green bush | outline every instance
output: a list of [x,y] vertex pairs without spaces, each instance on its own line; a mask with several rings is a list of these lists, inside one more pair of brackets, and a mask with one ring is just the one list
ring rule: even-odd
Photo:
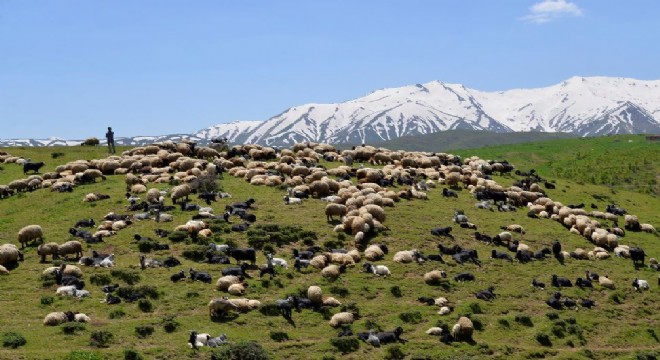
[[119,279],[125,282],[129,285],[133,285],[141,281],[141,277],[139,273],[132,271],[121,269],[115,269],[111,271],[111,276],[115,278]]
[[549,320],[554,320],[559,318],[559,314],[558,314],[554,312],[549,312],[551,313],[547,313],[546,316]]
[[399,298],[397,297],[402,297],[402,292],[400,288],[400,287],[395,285],[390,288],[390,291],[393,296]]
[[399,313],[399,317],[403,322],[416,324],[421,322],[422,320],[422,316],[421,312],[417,311],[413,311],[415,312],[404,312],[400,314]]
[[181,242],[185,241],[188,237],[188,233],[184,231],[174,231],[168,235],[168,239],[173,242]]
[[351,293],[350,292],[347,288],[338,286],[333,286],[329,288],[329,292],[342,298],[343,298],[349,295]]
[[78,332],[85,331],[86,327],[84,323],[74,322],[69,322],[71,323],[66,323],[62,325],[60,327],[63,333],[68,335],[72,335]]
[[152,335],[154,331],[154,327],[152,326],[147,325],[143,326],[136,326],[135,329],[136,336],[143,339],[147,337]]
[[501,318],[497,320],[498,324],[504,328],[509,328],[510,326],[510,324],[508,320],[503,318]]
[[176,319],[175,315],[167,315],[161,319],[161,324],[166,332],[169,333],[175,332],[180,325],[180,324]]
[[330,339],[331,346],[332,345],[343,354],[354,352],[358,350],[360,346],[360,341],[355,337],[339,337]]
[[125,287],[120,287],[117,291],[117,296],[122,297],[120,298],[125,298],[133,296],[137,294],[141,294],[148,298],[155,299],[159,299],[159,294],[155,286],[147,285],[143,285],[135,287],[131,286]]
[[118,319],[123,317],[126,315],[124,311],[121,309],[117,309],[112,311],[109,313],[109,318],[112,319]]
[[479,303],[473,303],[475,302],[468,304],[468,308],[472,315],[473,314],[483,314],[483,311]]
[[307,231],[298,226],[281,226],[277,224],[259,224],[247,230],[248,245],[257,249],[261,250],[267,245],[278,247],[294,242],[301,241],[305,244],[313,244],[317,239],[317,234],[312,231]]
[[205,246],[199,245],[198,246],[194,246],[188,247],[182,252],[183,257],[189,260],[197,262],[200,262],[206,259],[206,253],[209,247]]
[[547,334],[540,332],[536,334],[536,339],[541,345],[546,346],[552,346],[552,343],[549,336]]
[[90,345],[96,347],[102,348],[104,347],[108,347],[113,338],[114,337],[112,333],[106,330],[98,330],[92,332],[90,336]]
[[127,360],[142,360],[144,359],[136,350],[132,349],[124,349],[123,353],[124,355],[124,359]]
[[147,299],[140,299],[138,302],[138,308],[143,312],[152,312],[154,307],[152,303],[152,302]]
[[97,353],[81,350],[75,350],[71,352],[63,359],[66,360],[106,360],[103,356]]
[[290,339],[287,333],[286,332],[276,331],[271,331],[270,334],[270,338],[275,341],[278,342],[282,342],[290,340]]
[[101,286],[108,285],[112,283],[112,278],[107,274],[92,274],[90,278],[90,282],[95,285]]
[[405,355],[401,349],[400,347],[395,345],[396,346],[389,347],[387,348],[385,357],[383,357],[387,360],[401,360],[405,359]]
[[15,349],[26,344],[26,340],[21,334],[14,332],[5,332],[3,335],[3,347]]
[[214,351],[211,356],[211,360],[267,360],[271,358],[263,347],[259,343],[252,341],[243,341],[238,343],[229,345]]
[[523,326],[532,327],[534,326],[532,321],[530,317],[528,315],[522,314],[517,314],[515,317],[515,321]]
[[54,301],[54,297],[50,296],[42,296],[40,300],[41,305],[49,305],[53,303]]

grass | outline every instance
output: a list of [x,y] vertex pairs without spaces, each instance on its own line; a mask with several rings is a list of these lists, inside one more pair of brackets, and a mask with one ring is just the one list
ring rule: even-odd
[[[135,233],[156,238],[152,231],[157,227],[170,230],[188,220],[192,214],[174,210],[175,223],[157,224],[151,220],[138,222],[103,242],[86,248],[116,255],[117,268],[82,268],[91,298],[79,300],[54,296],[56,285],[42,287],[41,271],[51,264],[40,264],[34,246],[24,250],[26,260],[0,280],[0,320],[4,332],[20,333],[27,342],[18,349],[0,348],[0,359],[123,358],[124,349],[133,349],[146,359],[211,358],[211,349],[203,348],[197,356],[186,345],[189,329],[218,335],[225,332],[233,344],[256,341],[275,358],[402,358],[505,358],[519,359],[542,356],[569,359],[635,358],[638,353],[649,354],[660,351],[655,328],[660,328],[660,310],[657,285],[647,292],[634,292],[629,283],[635,277],[653,280],[659,275],[646,268],[635,270],[629,260],[614,258],[601,261],[566,261],[563,266],[554,260],[517,264],[488,259],[491,247],[472,241],[473,230],[454,227],[455,243],[479,250],[483,265],[457,265],[446,256],[447,263],[399,264],[391,261],[394,251],[417,248],[428,254],[436,253],[438,241],[448,246],[451,241],[430,236],[429,228],[450,225],[454,209],[461,208],[482,233],[497,234],[500,226],[518,222],[528,231],[521,239],[536,250],[560,238],[564,249],[593,246],[553,221],[526,218],[525,211],[502,213],[476,209],[473,198],[464,189],[456,200],[441,197],[439,188],[429,191],[429,201],[403,201],[386,210],[388,231],[370,240],[387,244],[391,252],[381,263],[389,267],[393,276],[384,279],[362,272],[360,263],[333,282],[325,280],[317,270],[279,270],[275,281],[261,282],[252,270],[246,297],[267,304],[318,284],[327,296],[336,296],[344,305],[355,304],[362,318],[353,325],[354,332],[366,331],[368,325],[376,324],[386,332],[402,325],[407,343],[375,349],[362,342],[334,340],[339,330],[330,328],[323,314],[306,310],[293,313],[295,327],[280,316],[266,316],[257,310],[220,323],[210,321],[207,306],[209,299],[223,295],[211,285],[195,282],[171,283],[170,274],[190,268],[211,273],[215,282],[225,265],[212,265],[183,258],[183,252],[198,245],[159,239],[170,245],[171,251],[153,251],[148,256],[163,258],[171,254],[183,262],[182,267],[139,270],[139,246],[132,241]],[[72,194],[40,190],[0,200],[0,240],[16,244],[16,234],[22,226],[36,222],[44,228],[46,240],[62,243],[70,239],[67,230],[79,219],[91,217],[98,221],[109,212],[126,213],[123,176],[109,176],[106,181],[77,187]],[[234,196],[212,204],[218,212],[231,202],[255,198],[257,220],[252,239],[272,238],[275,224],[282,237],[266,244],[292,265],[291,248],[303,248],[313,232],[315,245],[339,239],[324,215],[324,202],[309,199],[299,206],[284,206],[282,189],[251,186],[243,180],[226,175],[219,185]],[[541,175],[556,180],[557,189],[547,191],[550,197],[563,203],[594,202],[601,210],[611,201],[638,215],[642,222],[660,225],[659,198],[620,187],[620,183],[610,187],[580,181],[579,174],[566,179],[552,173],[546,155],[558,158],[553,163],[569,163],[575,149],[548,143],[524,162],[523,145],[518,145],[521,153],[484,152],[486,158],[506,158],[520,168],[535,168]],[[598,305],[592,310],[552,311],[544,302],[554,290],[536,291],[529,285],[534,276],[549,285],[551,273],[574,279],[588,269],[608,276],[617,284],[618,290],[562,288],[564,296],[593,298]],[[105,148],[76,147],[72,148],[4,148],[9,154],[46,161],[45,172],[71,160],[106,157]],[[468,313],[481,327],[473,336],[477,344],[457,343],[447,346],[424,332],[441,321],[452,326],[460,312]],[[137,302],[108,305],[100,303],[104,296],[99,286],[109,280],[122,286],[149,289],[150,312],[143,312]],[[82,331],[67,336],[57,327],[42,326],[43,317],[49,312],[70,310],[86,313],[93,319]],[[455,283],[448,290],[424,284],[423,273],[436,269],[447,271],[449,277],[466,270],[476,275],[475,282]],[[660,240],[652,234],[628,232],[622,243],[643,247],[650,256],[660,257]],[[419,296],[447,297],[457,311],[445,316],[436,315],[438,309],[416,302]],[[249,234],[220,231],[214,241],[248,245]],[[23,177],[22,170],[16,164],[3,164],[0,185]],[[493,285],[498,298],[492,302],[477,301],[472,294]],[[92,204],[81,202],[88,192],[103,192],[112,198]],[[622,157],[601,158],[600,167],[618,166]],[[614,138],[569,140],[593,146]],[[136,328],[153,326],[152,336],[136,337]],[[516,176],[493,177],[504,186],[512,183]],[[644,138],[634,137],[631,144],[624,135],[618,145],[634,144]],[[538,334],[546,335],[552,346],[546,346],[537,340]],[[48,158],[54,150],[65,154],[54,160]],[[264,253],[258,252],[258,264],[266,263]],[[346,236],[344,246],[351,247],[352,237]],[[43,347],[44,338],[50,339],[48,348]],[[54,301],[39,301],[53,295]],[[559,317],[545,316],[549,313],[559,313]],[[166,185],[151,185],[164,190]]]

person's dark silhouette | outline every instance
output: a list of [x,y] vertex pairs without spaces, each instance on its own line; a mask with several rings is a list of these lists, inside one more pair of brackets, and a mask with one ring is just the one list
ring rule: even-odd
[[109,153],[115,154],[114,133],[111,127],[108,127],[108,130],[105,135],[107,140],[108,147]]

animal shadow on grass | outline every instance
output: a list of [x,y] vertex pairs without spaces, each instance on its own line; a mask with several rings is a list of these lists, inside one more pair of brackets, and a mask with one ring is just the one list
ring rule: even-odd
[[227,314],[229,315],[220,316],[222,315],[217,315],[211,318],[211,321],[215,323],[225,323],[230,322],[238,318],[239,316],[239,314]]

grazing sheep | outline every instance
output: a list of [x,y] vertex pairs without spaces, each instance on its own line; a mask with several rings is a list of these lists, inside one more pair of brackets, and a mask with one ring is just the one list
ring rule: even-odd
[[23,261],[23,255],[14,244],[4,244],[0,246],[0,265],[6,265],[8,266],[17,264],[19,260]]
[[171,198],[174,204],[176,204],[177,200],[183,198],[187,200],[192,190],[188,184],[181,184],[183,185],[179,185],[172,188]]
[[432,285],[436,285],[440,283],[441,281],[447,277],[447,275],[445,271],[434,270],[429,272],[425,273],[423,277],[426,284]]
[[75,320],[75,314],[70,311],[65,312],[52,312],[46,315],[43,322],[43,325],[50,326],[55,326]]
[[43,230],[41,226],[37,225],[29,225],[20,229],[18,233],[18,240],[21,245],[21,248],[24,248],[27,243],[39,240],[39,241],[43,242]]
[[614,282],[605,275],[606,276],[600,276],[598,279],[600,285],[605,288],[611,289],[615,289],[615,287]]
[[656,229],[653,226],[653,225],[645,223],[643,223],[639,225],[641,231],[654,234],[656,233]]
[[346,266],[342,264],[342,265],[339,266],[334,264],[333,264],[326,266],[321,272],[323,277],[329,278],[333,280],[338,278],[341,274],[341,273],[345,272]]
[[323,301],[323,295],[322,290],[319,286],[315,286],[313,285],[308,288],[307,293],[307,298],[310,300],[315,304],[321,304]]
[[455,341],[472,341],[472,335],[474,330],[474,326],[472,322],[469,318],[463,316],[459,318],[458,322],[452,327],[451,334]]
[[65,257],[68,255],[75,255],[77,260],[83,256],[83,249],[82,245],[79,241],[73,240],[72,241],[68,241],[61,245],[59,245],[58,251],[58,255]]
[[334,314],[330,320],[329,323],[333,328],[337,328],[338,326],[345,325],[351,325],[355,320],[357,316],[354,313],[350,312],[339,312],[341,313]]
[[345,205],[341,204],[333,203],[329,203],[331,204],[326,205],[325,212],[327,219],[328,223],[329,222],[333,221],[333,216],[341,217],[346,215],[347,213],[347,208]]
[[227,314],[231,311],[238,311],[238,306],[232,302],[226,297],[220,298],[215,298],[211,300],[208,304],[209,312],[210,317],[213,318],[219,315],[223,315],[223,316]]

